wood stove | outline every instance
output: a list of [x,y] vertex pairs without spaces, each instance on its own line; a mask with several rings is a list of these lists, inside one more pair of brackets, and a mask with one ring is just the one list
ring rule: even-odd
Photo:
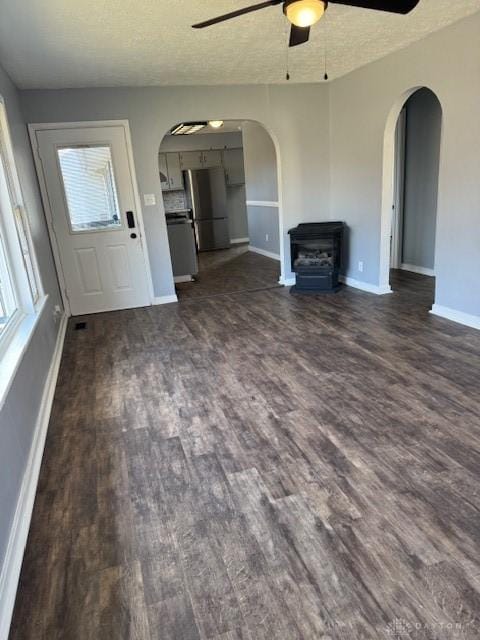
[[296,275],[296,284],[290,291],[309,293],[337,291],[340,287],[338,279],[340,269],[343,234],[345,226],[343,222],[326,222],[322,223],[309,223],[299,224],[296,228],[289,230],[291,254],[291,269]]

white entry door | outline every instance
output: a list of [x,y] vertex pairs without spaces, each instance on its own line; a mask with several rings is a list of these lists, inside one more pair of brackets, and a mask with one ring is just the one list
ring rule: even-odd
[[127,148],[126,129],[121,125],[37,130],[36,135],[51,215],[51,222],[60,260],[60,265],[72,316],[113,310],[145,306],[151,303],[148,283],[146,258],[134,195],[133,183]]

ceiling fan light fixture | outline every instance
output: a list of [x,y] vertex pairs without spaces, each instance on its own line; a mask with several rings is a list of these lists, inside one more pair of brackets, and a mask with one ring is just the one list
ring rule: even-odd
[[325,11],[327,4],[326,0],[287,0],[284,5],[284,11],[289,21],[294,25],[302,28],[311,26],[321,19]]
[[221,128],[223,126],[224,122],[223,120],[212,120],[208,122],[209,126],[215,129]]

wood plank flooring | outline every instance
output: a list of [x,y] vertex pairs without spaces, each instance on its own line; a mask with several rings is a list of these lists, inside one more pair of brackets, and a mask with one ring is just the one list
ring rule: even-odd
[[11,632],[11,640],[274,640],[478,639],[480,635],[480,390],[479,385],[480,333],[429,315],[431,280],[413,274],[393,274],[395,294],[379,297],[345,287],[336,295],[299,297],[284,288],[190,300],[173,305],[88,316],[86,331],[69,326]]
[[193,298],[197,299],[221,294],[232,293],[277,287],[280,274],[280,263],[248,250],[248,245],[241,244],[225,250],[202,252],[198,254],[199,270],[195,282],[179,283],[175,286],[180,301]]

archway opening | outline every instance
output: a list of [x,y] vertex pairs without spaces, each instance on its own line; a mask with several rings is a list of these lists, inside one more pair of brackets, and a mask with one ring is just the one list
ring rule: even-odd
[[175,124],[162,139],[159,149],[159,171],[175,287],[179,300],[269,288],[279,286],[281,258],[280,208],[278,194],[279,185],[275,145],[268,132],[258,122],[237,120]]
[[390,113],[385,135],[384,175],[384,191],[382,219],[382,248],[381,281],[396,292],[422,299],[429,308],[433,305],[435,292],[435,247],[442,116],[442,108],[436,95],[427,87],[419,87],[407,93]]

